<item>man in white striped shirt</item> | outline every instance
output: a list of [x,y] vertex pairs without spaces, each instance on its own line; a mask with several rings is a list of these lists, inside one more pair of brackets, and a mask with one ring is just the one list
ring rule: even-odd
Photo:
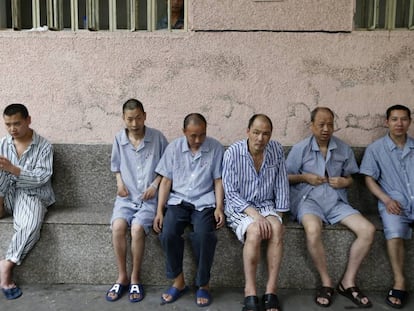
[[283,148],[277,141],[270,140],[273,128],[270,118],[262,114],[257,114],[250,118],[247,130],[248,138],[235,143],[226,150],[223,161],[223,185],[225,193],[225,212],[228,224],[236,234],[239,240],[244,243],[243,258],[245,278],[244,299],[244,310],[259,310],[259,303],[257,295],[256,280],[257,265],[260,257],[261,242],[267,239],[268,279],[262,300],[266,311],[273,311],[280,310],[278,298],[276,294],[278,276],[282,257],[284,228],[281,214],[289,210],[289,185],[285,165]]
[[33,247],[40,237],[40,230],[48,206],[55,202],[55,198],[51,183],[51,179],[53,168],[53,151],[50,143],[30,128],[31,118],[26,107],[21,104],[11,104],[4,109],[3,117],[8,134],[0,140],[0,218],[8,214],[13,215],[14,227],[15,231],[4,259],[0,261],[0,286],[7,299],[16,299],[22,295],[22,291],[13,280],[13,270],[16,265],[20,265],[23,259]]

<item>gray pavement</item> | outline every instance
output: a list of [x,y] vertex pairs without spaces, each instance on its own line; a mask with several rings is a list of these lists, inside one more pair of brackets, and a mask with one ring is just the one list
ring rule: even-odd
[[[17,300],[7,301],[1,294],[0,299],[0,310],[22,311],[31,310],[42,311],[51,310],[55,311],[72,310],[99,311],[122,310],[181,311],[192,310],[215,311],[238,311],[242,310],[243,289],[239,288],[214,288],[212,293],[214,301],[210,306],[202,308],[196,307],[194,291],[188,293],[172,304],[160,305],[160,295],[165,288],[150,286],[145,287],[146,295],[145,299],[139,303],[130,303],[126,295],[116,302],[106,302],[104,295],[109,286],[95,285],[22,285],[23,296]],[[335,293],[333,305],[329,308],[318,307],[313,301],[314,290],[285,290],[279,290],[279,297],[282,303],[283,311],[295,311],[330,310],[334,311],[354,309],[354,305],[347,299]],[[384,292],[369,292],[368,295],[374,303],[372,310],[395,310],[384,303]],[[409,300],[404,310],[414,310],[414,301]]]

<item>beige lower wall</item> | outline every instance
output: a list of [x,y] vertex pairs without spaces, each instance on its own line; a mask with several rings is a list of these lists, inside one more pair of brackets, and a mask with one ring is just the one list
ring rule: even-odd
[[[254,113],[261,112],[268,114],[274,122],[274,137],[286,145],[294,144],[308,134],[309,111],[318,106],[330,106],[336,113],[337,135],[354,146],[364,146],[385,133],[383,126],[383,115],[387,106],[399,103],[414,108],[414,48],[413,31],[332,33],[238,32],[190,32],[186,33],[146,32],[26,32],[2,31],[0,35],[0,92],[1,106],[14,102],[23,102],[29,107],[34,128],[55,143],[72,143],[87,144],[112,142],[114,134],[122,127],[121,105],[128,97],[136,97],[142,100],[147,110],[147,125],[161,129],[169,140],[180,135],[183,117],[189,112],[202,112],[209,121],[208,134],[216,137],[226,145],[244,136],[248,118]],[[1,126],[0,135],[6,133]]]

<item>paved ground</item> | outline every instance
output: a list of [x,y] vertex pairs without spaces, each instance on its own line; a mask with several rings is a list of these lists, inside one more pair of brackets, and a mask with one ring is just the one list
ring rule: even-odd
[[[213,289],[213,303],[208,307],[200,308],[195,305],[194,291],[188,293],[173,304],[160,305],[160,295],[164,288],[156,287],[146,287],[146,297],[142,302],[133,304],[129,302],[126,295],[116,302],[107,302],[104,297],[109,286],[65,285],[36,285],[22,285],[23,296],[17,300],[11,301],[6,300],[4,296],[0,295],[0,310],[23,311],[31,310],[42,311],[54,311],[73,310],[92,311],[127,310],[176,311],[198,310],[209,311],[242,311],[242,289],[237,288]],[[348,300],[336,293],[333,305],[327,309],[319,307],[313,302],[313,290],[280,290],[279,296],[282,303],[283,311],[297,311],[328,310],[333,311],[354,309],[354,305]],[[369,296],[374,304],[372,311],[393,310],[384,303],[384,292],[370,292]],[[403,310],[414,310],[414,299],[411,299]]]

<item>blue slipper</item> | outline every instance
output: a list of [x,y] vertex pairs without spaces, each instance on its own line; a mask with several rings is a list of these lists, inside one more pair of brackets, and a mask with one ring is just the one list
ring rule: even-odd
[[[107,291],[106,296],[106,300],[112,302],[113,302],[121,298],[123,294],[127,291],[128,286],[127,285],[123,285],[119,283],[114,283],[111,288]],[[115,296],[109,296],[109,294],[115,294]]]
[[[196,302],[197,306],[201,307],[205,307],[210,305],[212,301],[212,298],[210,293],[208,290],[200,288],[200,289],[197,290],[196,295]],[[197,302],[198,298],[203,298],[207,300],[207,302],[203,303],[199,303]]]
[[129,298],[130,302],[134,302],[133,303],[142,301],[144,298],[144,290],[143,285],[138,283],[139,284],[131,284],[129,287]]
[[6,299],[11,300],[19,298],[22,294],[22,292],[20,288],[16,286],[12,288],[2,288],[2,290],[6,298]]
[[172,303],[174,302],[187,292],[190,289],[188,288],[190,287],[186,286],[181,290],[178,289],[178,288],[171,286],[164,294],[170,295],[172,297],[171,300],[165,300],[161,295],[161,302],[162,306],[164,304]]

